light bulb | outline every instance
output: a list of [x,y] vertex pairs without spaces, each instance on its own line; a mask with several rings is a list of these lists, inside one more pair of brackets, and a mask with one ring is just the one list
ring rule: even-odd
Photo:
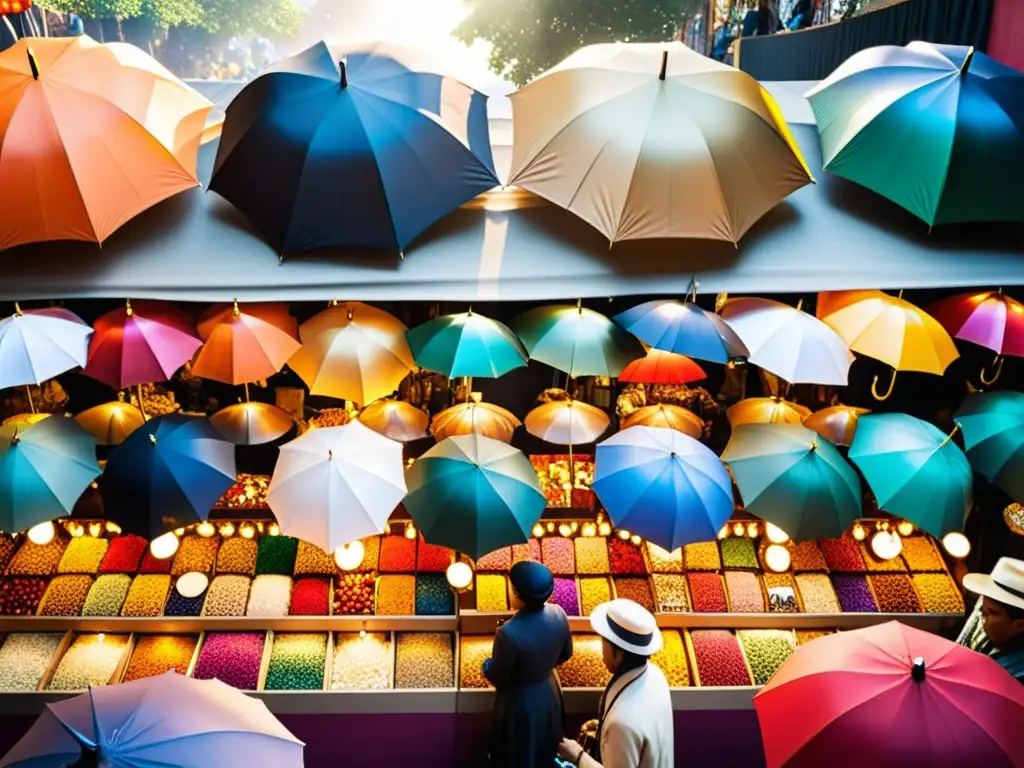
[[943,546],[948,554],[957,559],[962,559],[967,557],[971,550],[971,545],[966,536],[959,532],[949,532],[942,540]]
[[642,542],[642,538],[638,535],[633,535],[630,540],[635,545],[639,546]]
[[196,531],[199,536],[206,538],[212,537],[216,532],[215,526],[209,522],[202,522],[197,526]]
[[233,536],[235,532],[235,528],[233,524],[229,522],[223,524],[220,528],[220,533],[223,537],[227,538]]
[[466,563],[462,561],[457,561],[448,566],[446,573],[446,577],[449,584],[456,590],[464,590],[468,588],[472,582],[473,576],[473,569]]
[[570,525],[572,532],[576,533],[579,528],[579,526],[578,522],[574,521],[573,521]]
[[89,524],[89,535],[93,538],[97,538],[102,534],[103,528],[101,524],[97,522],[94,522]]
[[742,522],[738,522],[733,525],[733,534],[738,537],[741,537],[745,535],[745,527]]
[[360,630],[359,634],[360,638],[365,638],[367,633],[366,632],[365,630]]
[[111,521],[107,521],[105,526],[107,532],[114,534],[120,534],[122,531],[121,527],[117,524]]
[[150,543],[150,551],[154,558],[161,560],[166,560],[173,556],[177,551],[179,547],[179,540],[174,532],[168,532],[154,539]]
[[355,571],[362,563],[364,558],[365,552],[364,546],[361,541],[357,540],[341,546],[334,551],[334,557],[335,561],[340,568],[345,571]]
[[598,531],[600,535],[606,537],[611,534],[611,526],[608,522],[603,522],[599,524]]
[[753,539],[757,537],[759,529],[756,522],[748,523],[746,531],[748,536]]
[[174,530],[175,535],[179,537],[183,536],[185,532],[185,527],[181,527]]
[[281,533],[279,525],[276,523],[272,523],[268,529],[268,534],[272,536],[277,536]]
[[50,543],[53,539],[56,532],[55,527],[52,521],[46,521],[30,528],[27,533],[29,540],[34,544],[42,546]]
[[618,532],[619,537],[623,540],[628,540],[631,535],[629,531],[622,529],[621,528]]
[[902,521],[898,524],[897,529],[900,535],[904,537],[910,537],[914,532],[914,525],[908,521]]
[[77,523],[72,522],[68,524],[68,531],[72,536],[77,538],[83,536],[85,532],[84,526]]
[[544,536],[545,532],[545,528],[539,523],[532,528],[532,533],[535,538],[540,538]]
[[405,531],[405,538],[412,540],[416,539],[417,535],[416,528],[411,524],[407,524]]
[[548,533],[553,533],[555,530],[555,523],[551,522],[548,522],[546,526],[546,528]]
[[97,634],[97,639],[98,643],[103,643],[105,640],[105,634],[101,632]]
[[597,532],[597,526],[593,523],[585,523],[582,527],[582,535],[585,537],[592,537],[596,536]]
[[386,535],[391,535],[392,531],[390,523],[385,523],[384,527],[383,532]]
[[719,531],[717,535],[718,539],[725,539],[729,534],[729,526],[725,524]]
[[791,555],[787,547],[777,544],[771,544],[766,549],[764,555],[764,559],[766,567],[773,572],[780,573],[788,571],[791,561]]
[[255,535],[256,531],[255,527],[250,523],[245,523],[240,526],[239,531],[240,535],[244,538],[248,539],[252,539]]
[[766,523],[765,528],[765,533],[769,542],[775,544],[784,544],[789,541],[789,537],[787,533],[777,526],[771,523]]
[[572,532],[571,526],[565,523],[563,523],[558,526],[558,531],[561,536],[566,537],[570,536]]
[[871,548],[874,554],[881,560],[891,560],[898,557],[903,547],[902,540],[896,532],[883,530],[875,534],[871,541]]
[[867,532],[865,528],[859,522],[853,526],[852,533],[853,538],[857,541],[862,541],[867,537]]

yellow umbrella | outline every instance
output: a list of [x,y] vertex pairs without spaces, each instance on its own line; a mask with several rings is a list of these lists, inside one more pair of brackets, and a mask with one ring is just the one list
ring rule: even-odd
[[393,400],[378,400],[362,410],[358,418],[365,426],[386,437],[399,442],[409,442],[426,437],[429,420],[428,414],[408,402]]
[[84,429],[95,437],[99,445],[109,446],[118,445],[122,442],[137,428],[145,423],[145,417],[139,408],[129,402],[125,402],[123,393],[119,393],[117,401],[108,402],[85,410],[76,416],[76,420]]
[[431,432],[438,441],[461,435],[476,434],[510,443],[516,428],[522,423],[508,410],[486,402],[470,402],[458,404],[439,413],[432,419]]
[[295,425],[292,416],[282,409],[266,403],[247,401],[225,407],[210,417],[211,423],[225,439],[237,445],[257,445],[270,442],[286,434]]
[[628,415],[622,422],[620,426],[622,430],[635,426],[657,427],[672,429],[679,431],[695,439],[700,439],[703,433],[703,421],[689,410],[681,406],[669,404],[658,404],[639,408]]
[[391,315],[377,308],[358,302],[334,304],[301,325],[299,333],[303,346],[289,361],[290,367],[306,382],[312,395],[323,395],[365,404],[391,395],[414,366],[413,357],[405,336],[407,327]]
[[861,408],[839,404],[815,412],[804,420],[804,425],[821,435],[834,444],[849,447],[852,443],[857,426],[859,416],[870,413],[869,409]]
[[823,292],[818,296],[817,317],[834,329],[853,351],[881,361],[895,369],[886,394],[880,395],[877,390],[878,376],[873,380],[872,393],[876,400],[886,400],[892,393],[898,371],[913,371],[941,375],[959,354],[951,337],[938,321],[916,306],[898,296],[893,296],[877,290]]
[[24,413],[11,416],[3,420],[2,425],[12,425],[31,426],[49,417],[52,414],[46,413]]
[[776,397],[762,397],[760,398],[748,398],[733,405],[727,411],[727,417],[733,429],[743,424],[787,423],[800,424],[812,413],[809,409],[798,404]]

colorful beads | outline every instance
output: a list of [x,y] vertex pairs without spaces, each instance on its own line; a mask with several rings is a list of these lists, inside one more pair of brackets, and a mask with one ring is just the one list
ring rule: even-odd
[[322,633],[314,634],[301,634],[283,633],[274,636],[269,665],[264,687],[265,690],[323,690],[327,648],[327,635]]
[[255,577],[251,585],[246,613],[247,616],[264,617],[280,617],[288,615],[291,600],[292,580],[290,576],[277,574],[264,574]]
[[796,646],[793,633],[785,630],[765,629],[744,629],[737,632],[753,677],[754,685],[766,685],[775,673],[794,651]]
[[743,537],[728,537],[720,542],[722,563],[726,569],[755,569],[759,568],[753,540]]
[[374,593],[376,582],[376,573],[347,573],[340,576],[335,580],[334,615],[372,615],[374,611]]
[[945,568],[944,561],[930,537],[922,535],[908,537],[903,540],[903,546],[902,555],[910,570],[917,572],[943,572]]
[[192,571],[210,573],[214,569],[221,540],[217,537],[206,538],[196,535],[187,535],[182,538],[171,568],[171,575],[179,576]]
[[512,565],[524,561],[533,561],[540,562],[542,558],[541,547],[540,541],[532,537],[526,544],[517,544],[512,546]]
[[603,641],[597,635],[573,635],[573,658],[556,668],[563,688],[604,688],[610,679],[610,674],[605,666],[603,659]]
[[39,616],[76,616],[80,614],[86,598],[92,586],[93,581],[91,576],[81,575],[60,575],[53,579],[43,598],[39,608]]
[[397,535],[383,536],[380,548],[380,555],[379,570],[383,573],[414,573],[416,564],[416,540]]
[[444,574],[454,558],[454,551],[448,548],[427,543],[421,536],[418,544],[417,559],[417,572],[438,573]]
[[88,593],[81,611],[81,616],[119,616],[124,602],[132,582],[132,577],[126,574],[116,573],[100,575],[92,585]]
[[848,612],[877,612],[878,609],[865,576],[861,575],[855,575],[833,574],[832,581],[843,611]]
[[129,617],[152,617],[162,615],[168,592],[170,588],[171,576],[162,574],[148,574],[135,577],[130,588],[122,609],[122,616]]
[[577,572],[582,575],[603,575],[610,573],[610,561],[607,540],[603,537],[577,537],[575,541],[575,556]]
[[702,687],[717,686],[727,686],[731,687],[751,685],[751,679],[737,639],[730,631],[722,629],[691,630],[690,637],[696,664],[699,683]]
[[603,577],[581,577],[579,581],[581,600],[581,614],[589,617],[597,606],[612,599],[611,590],[608,579]]
[[[289,615],[324,616],[329,614],[330,606],[330,583],[327,578],[318,576],[309,576],[296,579],[293,585]],[[372,581],[370,587],[370,609],[372,612]]]
[[823,630],[805,630],[797,629],[795,632],[797,645],[800,646],[819,638],[834,634],[834,630],[827,629]]
[[390,637],[387,633],[368,633],[363,635],[352,633],[339,633],[335,639],[335,648],[331,676],[331,690],[386,690],[392,688],[392,651]]
[[715,541],[689,544],[684,547],[684,559],[686,571],[716,571],[722,568],[718,545]]
[[759,574],[745,571],[726,571],[724,577],[728,594],[730,611],[740,613],[765,613],[766,607]]
[[921,598],[925,613],[964,613],[963,595],[949,576],[944,573],[940,574],[914,574],[913,581]]
[[172,670],[180,674],[186,674],[198,643],[198,637],[191,635],[147,635],[137,639],[122,682],[128,682],[139,679],[158,676]]
[[47,588],[47,582],[46,578],[30,577],[16,577],[4,579],[0,584],[0,614],[7,615],[29,616],[34,615]]
[[607,544],[611,573],[618,575],[644,576],[648,573],[641,546],[635,544],[630,540],[625,540],[616,537],[608,540]]
[[202,612],[202,616],[215,616],[219,617],[244,616],[248,602],[250,585],[250,579],[246,576],[234,574],[223,574],[215,577],[210,584]]
[[820,547],[828,566],[831,571],[852,573],[864,572],[866,568],[859,544],[852,539],[844,536],[839,538],[824,539],[819,542]]
[[258,686],[265,636],[263,632],[209,632],[201,648],[194,672],[194,677],[201,680],[216,679],[241,690],[256,690]]
[[452,634],[444,633],[400,633],[396,636],[395,689],[425,689],[450,688],[454,686],[453,675],[454,658]]
[[790,544],[791,562],[792,571],[801,572],[813,571],[818,572],[828,572],[828,567],[824,555],[816,542],[811,540]]
[[548,537],[541,540],[542,561],[554,575],[574,575],[576,567],[573,542],[569,539],[558,537]]
[[134,573],[139,567],[139,563],[148,547],[148,542],[142,537],[135,535],[123,535],[111,539],[106,553],[98,568],[98,573]]
[[108,540],[89,536],[72,539],[65,550],[58,566],[58,573],[67,574],[95,574],[108,550],[109,544]]
[[383,616],[411,616],[415,614],[416,582],[415,577],[410,575],[389,575],[380,576],[377,587],[377,614]]
[[479,558],[476,563],[476,570],[479,572],[506,572],[510,570],[512,562],[512,550],[508,547],[503,547]]
[[663,648],[651,657],[651,662],[657,666],[664,674],[670,686],[675,688],[688,687],[690,683],[689,670],[684,642],[681,633],[677,630],[668,629],[662,630]]
[[651,576],[660,611],[667,613],[682,613],[690,611],[690,604],[686,578],[683,574],[656,573]]
[[173,563],[171,559],[159,559],[155,557],[149,549],[148,544],[139,567],[139,574],[169,574]]
[[218,573],[240,574],[252,577],[255,571],[258,549],[257,541],[239,536],[226,539],[219,549],[216,560],[216,568]]
[[768,597],[769,612],[776,613],[797,613],[801,611],[795,582],[792,575],[788,573],[764,573],[762,578]]
[[568,616],[580,616],[579,598],[575,579],[562,577],[554,577],[554,588],[550,601],[561,607]]
[[683,566],[683,549],[679,548],[672,552],[663,549],[654,543],[648,542],[647,547],[652,569],[656,573],[682,573],[684,569]]
[[508,598],[508,589],[506,577],[498,574],[478,574],[476,578],[476,610],[482,612],[504,612],[509,609]]
[[421,573],[416,575],[415,594],[415,614],[430,616],[447,616],[455,614],[455,606],[454,595],[444,575],[435,573]]
[[208,592],[208,588],[199,595],[194,597],[185,597],[175,588],[170,593],[164,610],[165,616],[200,616],[204,605],[206,596]]
[[474,688],[479,689],[491,687],[489,682],[482,673],[482,666],[485,660],[490,657],[493,647],[493,636],[480,636],[460,635],[459,671],[460,688]]
[[898,556],[887,560],[883,560],[877,557],[868,545],[862,541],[861,546],[862,555],[867,571],[872,572],[882,572],[903,573],[907,570],[902,558]]
[[917,613],[922,612],[920,602],[909,575],[902,574],[878,574],[869,576],[869,582],[877,603],[879,611],[887,613]]
[[822,573],[798,573],[795,578],[798,587],[805,611],[809,613],[839,613],[842,609],[834,588],[828,576]]
[[692,572],[687,574],[688,584],[694,612],[701,612],[722,613],[727,612],[725,597],[721,578],[717,573],[701,572]]
[[[336,572],[337,567],[331,554],[315,545],[300,539],[297,546],[294,568],[294,575],[318,575],[331,576]],[[367,554],[364,546],[364,564],[367,558]]]
[[615,577],[614,582],[616,597],[631,600],[639,604],[652,613],[656,611],[649,579],[636,577]]
[[378,535],[362,539],[364,550],[364,558],[359,570],[366,571],[373,571],[378,570],[379,561],[382,542],[382,536]]
[[10,633],[0,647],[0,692],[25,692],[37,690],[40,682],[63,638],[63,633]]
[[8,574],[17,576],[28,575],[45,576],[55,574],[67,544],[67,540],[58,534],[48,543],[44,545],[35,544],[29,540],[24,541],[8,566]]
[[106,635],[90,634],[79,635],[61,659],[48,685],[46,690],[59,691],[69,691],[84,690],[91,686],[104,686],[110,684],[129,641],[129,635]]
[[289,576],[293,574],[297,555],[298,539],[284,535],[272,536],[268,535],[262,537],[259,542],[255,573],[259,575],[267,574]]

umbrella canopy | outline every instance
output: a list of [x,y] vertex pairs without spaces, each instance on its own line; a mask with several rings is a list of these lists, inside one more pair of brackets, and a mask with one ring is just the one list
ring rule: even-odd
[[310,542],[329,552],[347,543],[382,532],[389,517],[406,494],[402,444],[381,435],[355,419],[344,426],[312,429],[282,447],[269,488],[267,500],[283,532]]
[[204,343],[193,363],[193,373],[198,376],[233,385],[264,379],[278,372],[299,349],[301,345],[297,339],[297,323],[289,313],[287,304],[248,304],[241,308],[236,300],[232,305],[213,305],[200,318],[198,329]]
[[813,180],[774,99],[748,74],[700,55],[680,43],[617,43],[586,46],[512,96],[514,144],[510,181],[575,213],[612,241],[648,238],[696,238],[737,242],[760,217],[791,193]]
[[202,343],[195,333],[195,324],[187,314],[166,303],[142,301],[133,305],[129,300],[125,307],[108,312],[95,322],[93,335],[89,347],[89,359],[82,372],[118,390],[144,383],[169,380],[182,365],[190,360]]
[[1024,394],[1012,391],[1000,391],[969,394],[953,417],[963,432],[967,458],[974,470],[1000,488],[1018,502],[1024,500]]
[[713,541],[734,510],[731,479],[723,464],[710,449],[679,431],[636,426],[617,433],[597,446],[595,472],[592,486],[616,526],[631,531],[670,551],[689,543]]
[[37,384],[72,369],[86,364],[92,328],[72,312],[58,307],[23,310],[16,304],[14,314],[0,321],[0,388]]
[[859,418],[857,429],[849,454],[850,460],[859,467],[876,498],[879,509],[910,521],[923,530],[939,538],[952,531],[960,531],[972,504],[972,470],[967,458],[951,438],[929,423],[905,414],[890,413],[865,415]]
[[37,524],[70,514],[78,498],[100,474],[95,452],[96,440],[72,419],[48,418],[31,425],[7,424],[0,426],[0,530],[11,532],[27,529]]
[[288,433],[296,424],[291,415],[282,409],[266,403],[246,401],[225,407],[210,417],[210,421],[224,439],[238,445],[255,445],[267,443],[277,439]]
[[525,424],[527,431],[534,436],[551,443],[566,445],[576,445],[594,442],[607,430],[610,424],[610,418],[606,412],[590,404],[575,400],[549,402],[536,407],[526,415]]
[[400,442],[409,442],[427,437],[429,418],[428,413],[407,402],[395,400],[378,400],[360,411],[358,419],[361,423],[378,433],[392,440]]
[[[478,121],[468,133],[486,132],[486,111],[469,109],[475,91],[462,83],[430,73],[416,73],[383,52],[333,51],[320,42],[305,51],[280,61],[240,91],[228,108],[210,185],[244,213],[280,253],[349,246],[403,252],[414,238],[457,207],[499,184],[492,165],[471,151],[464,138],[455,134],[446,126]],[[440,89],[445,93],[444,106],[461,114],[426,109],[421,95]],[[358,194],[342,195],[345,190],[358,190]]]
[[621,429],[626,429],[637,426],[664,428],[676,430],[694,439],[700,439],[703,433],[704,424],[701,418],[682,406],[662,403],[638,408],[629,414],[622,420]]
[[475,434],[508,443],[512,441],[513,433],[521,424],[518,418],[508,410],[486,402],[469,402],[455,405],[435,415],[431,423],[431,433],[439,442],[451,437]]
[[870,412],[870,410],[846,405],[838,404],[815,412],[805,418],[802,424],[818,433],[835,445],[848,447],[852,444],[855,434],[859,417]]
[[1018,725],[1024,713],[1024,689],[992,659],[929,632],[913,629],[894,621],[871,627],[832,634],[798,647],[754,699],[763,739],[768,768],[810,768],[814,766],[901,768],[910,765],[1024,766],[1024,731]]
[[733,429],[745,424],[766,424],[777,423],[800,424],[811,414],[809,409],[796,403],[773,396],[767,397],[747,398],[728,408],[726,413],[728,421]]
[[428,542],[464,552],[475,559],[508,545],[526,542],[546,506],[536,473],[528,458],[520,451],[502,442],[473,434],[445,439],[416,460],[406,471],[409,493],[403,504]]
[[747,511],[778,526],[796,541],[841,536],[862,514],[862,497],[859,477],[833,445],[815,432],[799,424],[773,423],[769,424],[744,424],[734,429],[722,458],[732,471]]
[[904,47],[880,46],[855,53],[807,94],[817,122],[825,168],[887,197],[930,225],[969,221],[1024,221],[1024,191],[1018,181],[1024,174],[1024,74],[970,48],[913,41]]
[[0,763],[5,768],[60,768],[74,763],[87,752],[103,756],[100,764],[115,768],[133,768],[144,765],[173,765],[179,768],[203,768],[214,764],[226,768],[302,768],[304,746],[270,712],[264,703],[219,680],[199,680],[172,672],[112,686],[95,687],[75,697],[48,704],[40,717]]
[[98,405],[79,413],[75,418],[79,425],[96,438],[98,445],[111,446],[120,444],[136,429],[144,424],[146,419],[140,410],[133,403],[125,402],[123,393],[119,393],[118,400]]
[[212,506],[236,480],[234,444],[224,440],[208,419],[172,414],[154,418],[134,430],[110,455],[101,481],[105,508],[108,517],[118,523],[124,531],[152,538],[171,530],[205,520]]
[[504,324],[475,313],[471,309],[466,313],[442,316],[409,330],[406,335],[416,363],[420,367],[452,377],[499,377],[514,369],[527,366],[527,354],[518,338]]
[[592,376],[617,377],[629,363],[644,355],[644,349],[637,339],[617,326],[601,313],[585,308],[578,301],[576,306],[560,305],[542,307],[522,313],[512,322],[512,327],[531,357],[566,373],[571,377]]
[[831,328],[813,316],[788,305],[762,298],[746,297],[726,301],[721,316],[737,334],[749,351],[748,361],[790,383],[807,383],[837,386],[846,386],[848,382],[848,371],[855,358],[841,337]]
[[988,348],[996,354],[996,366],[992,375],[982,371],[981,380],[984,385],[993,384],[1002,371],[1002,355],[1024,357],[1024,304],[999,291],[966,292],[940,301],[929,306],[929,312],[953,337]]
[[5,115],[0,132],[0,210],[5,211],[0,232],[0,251],[23,243],[58,240],[103,241],[134,216],[178,192],[197,186],[196,160],[206,116],[213,105],[136,47],[119,43],[101,45],[86,36],[22,39],[0,54],[0,114]]
[[706,378],[706,374],[695,361],[683,355],[652,348],[647,351],[646,356],[630,363],[621,373],[619,377],[620,382],[654,384],[686,384]]
[[718,315],[698,307],[695,303],[672,300],[654,300],[637,306],[615,316],[614,321],[645,343],[657,349],[723,364],[735,359],[746,359],[750,353],[734,330]]

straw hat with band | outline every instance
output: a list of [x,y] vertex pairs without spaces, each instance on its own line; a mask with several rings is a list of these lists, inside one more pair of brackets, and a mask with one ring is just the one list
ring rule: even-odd
[[660,651],[664,642],[653,615],[637,603],[627,599],[616,599],[596,607],[591,614],[590,623],[596,633],[616,647],[643,657],[648,657]]
[[1024,561],[1011,558],[1003,557],[997,562],[991,574],[969,573],[963,578],[963,586],[971,592],[994,600],[1000,603],[1024,610]]

